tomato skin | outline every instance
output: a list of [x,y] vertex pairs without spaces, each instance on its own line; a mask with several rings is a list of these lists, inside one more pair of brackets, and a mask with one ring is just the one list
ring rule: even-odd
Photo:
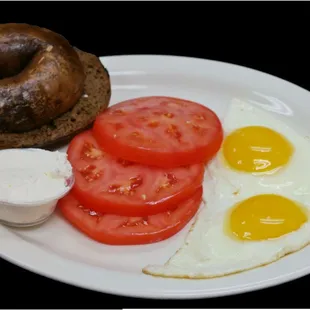
[[[167,97],[152,96],[132,99],[122,102],[110,107],[97,117],[93,127],[93,133],[99,143],[111,154],[115,156],[121,155],[124,159],[142,164],[164,168],[171,168],[200,163],[208,163],[220,149],[223,139],[223,129],[220,121],[216,114],[211,110],[197,103],[177,98]],[[183,121],[177,121],[170,126],[175,124],[180,127],[185,135],[189,135],[188,140],[198,141],[189,147],[181,145],[177,146],[171,144],[167,136],[160,132],[161,137],[161,141],[155,141],[153,146],[145,140],[157,139],[158,133],[152,134],[158,128],[146,128],[145,124],[136,120],[145,117],[145,113],[149,116],[151,110],[161,109],[159,108],[170,101],[177,104],[187,104],[192,110],[196,110],[200,113],[204,113],[211,124],[208,128],[207,120],[204,128],[205,132],[200,138],[184,125],[190,126],[191,121],[186,120],[186,110],[180,117]],[[129,130],[146,131],[146,139],[142,142],[135,142],[129,143]],[[114,115],[119,110],[126,110],[128,108],[128,116]],[[122,125],[123,123],[123,128],[113,131],[113,126],[118,124],[117,117]],[[168,111],[173,113],[173,108],[164,107]],[[150,102],[149,106],[146,108],[147,103]],[[134,108],[138,110],[134,114]],[[118,137],[119,133],[124,136]],[[195,122],[200,125],[199,120]],[[157,109],[156,102],[159,107]]]
[[[202,186],[191,197],[177,206],[174,210],[150,216],[144,219],[139,219],[113,215],[90,215],[92,211],[81,208],[79,202],[71,191],[67,196],[59,200],[58,207],[68,222],[89,237],[98,242],[110,245],[137,245],[154,243],[168,239],[183,229],[196,214],[202,201]],[[124,223],[129,223],[133,220],[133,226],[124,226]],[[148,224],[141,224],[141,221],[144,221]]]
[[[119,159],[112,157],[101,149],[96,140],[90,131],[85,131],[74,138],[69,145],[67,153],[75,175],[75,182],[72,191],[76,197],[82,204],[91,209],[98,212],[127,216],[146,216],[166,211],[192,195],[202,183],[204,175],[204,165],[200,164],[166,170],[166,169],[144,166],[132,163],[125,167],[119,164]],[[110,191],[111,187],[116,183],[122,184],[128,182],[136,177],[136,187],[133,193],[123,194]],[[84,148],[85,143],[92,145],[93,149],[87,149],[88,154],[92,153],[93,157],[102,156],[99,160],[92,158],[90,159],[81,153]],[[92,179],[89,174],[85,173],[85,167],[91,165],[95,166],[93,170],[98,172]],[[158,191],[161,184],[168,185],[163,190]],[[171,176],[171,181],[167,180],[163,175]],[[140,175],[140,185],[139,182],[138,175]],[[126,189],[128,186],[121,186]],[[96,178],[97,176],[98,180],[92,180]]]
[[[191,164],[190,165],[202,163],[207,164],[214,157],[216,153],[220,148],[223,138],[223,132],[219,132],[218,137],[212,141],[209,146],[209,150],[205,150],[204,148],[198,147],[190,151],[184,152],[175,152],[172,157],[170,154],[161,153],[163,154],[153,154],[153,151],[146,149],[141,149],[137,150],[136,148],[124,145],[118,142],[114,139],[108,136],[104,135],[98,127],[94,127],[94,133],[95,133],[99,143],[99,141],[105,141],[105,145],[109,145],[109,152],[115,155],[122,154],[123,158],[131,161],[146,165],[150,165],[155,167],[164,168],[175,168]],[[152,160],[156,157],[156,161]],[[210,150],[214,150],[211,153]],[[129,156],[126,154],[130,154]]]

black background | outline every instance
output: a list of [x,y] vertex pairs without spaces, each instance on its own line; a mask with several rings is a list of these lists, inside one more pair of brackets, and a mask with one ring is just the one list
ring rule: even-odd
[[[135,2],[75,2],[7,3],[2,2],[0,23],[13,22],[25,22],[49,28],[64,35],[71,43],[81,49],[100,56],[122,54],[166,54],[192,56],[234,63],[266,72],[290,81],[310,90],[310,79],[309,75],[310,63],[309,33],[310,7],[306,3],[272,2],[264,3],[220,2],[216,3],[182,2]],[[277,287],[230,297],[190,301],[167,301],[126,298],[97,293],[60,283],[34,274],[15,266],[0,259],[0,308],[104,308],[153,307],[157,308],[182,307],[192,308],[199,307],[207,308],[216,307],[263,307],[309,307],[310,276]]]

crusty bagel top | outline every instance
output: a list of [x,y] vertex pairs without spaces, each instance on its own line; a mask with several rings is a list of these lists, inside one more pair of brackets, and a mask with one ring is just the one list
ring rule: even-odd
[[79,99],[83,93],[85,78],[83,66],[75,50],[64,37],[50,30],[26,24],[0,24],[0,132],[23,132],[35,129],[47,123],[72,108]]

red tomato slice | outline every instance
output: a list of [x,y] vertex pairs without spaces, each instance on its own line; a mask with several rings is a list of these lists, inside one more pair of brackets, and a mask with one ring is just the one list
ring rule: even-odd
[[94,123],[93,132],[98,142],[104,147],[106,151],[115,156],[120,156],[124,159],[142,164],[166,168],[178,167],[179,166],[207,162],[216,154],[220,147],[223,139],[223,132],[220,120],[214,112],[207,108],[197,103],[176,98],[155,97],[143,97],[125,101],[112,106],[99,115]]
[[200,164],[170,169],[165,169],[140,165],[113,157],[102,150],[97,143],[90,130],[76,136],[71,142],[67,151],[69,160],[75,173],[75,183],[73,191],[77,198],[87,207],[91,206],[93,210],[104,213],[108,213],[127,216],[144,216],[166,211],[176,204],[192,195],[202,183],[204,171],[204,166]]
[[59,201],[58,206],[66,219],[74,226],[91,238],[99,242],[112,245],[132,245],[152,243],[164,240],[176,234],[193,218],[200,206],[202,199],[202,186],[190,198],[182,202],[173,210],[146,217],[129,217],[107,214],[102,215],[82,206],[72,193],[70,193]]

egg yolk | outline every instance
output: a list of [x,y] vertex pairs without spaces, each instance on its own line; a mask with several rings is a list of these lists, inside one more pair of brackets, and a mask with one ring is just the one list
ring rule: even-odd
[[225,138],[222,149],[224,158],[229,166],[236,170],[250,173],[257,172],[265,172],[280,168],[288,163],[293,153],[293,148],[290,142],[280,134],[266,127],[258,126],[251,126],[238,129],[234,131]]
[[254,196],[239,203],[233,208],[229,215],[229,221],[228,219],[230,233],[239,239],[244,240],[252,240],[254,241],[270,239],[279,237],[298,229],[307,221],[307,213],[304,208],[300,206],[295,202],[282,196],[271,194],[260,195]]

